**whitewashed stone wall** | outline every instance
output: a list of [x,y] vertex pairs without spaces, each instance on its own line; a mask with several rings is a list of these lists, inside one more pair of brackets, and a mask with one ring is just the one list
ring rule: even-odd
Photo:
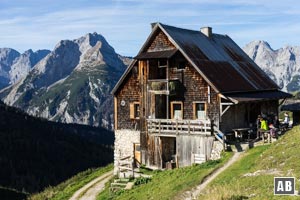
[[221,158],[221,154],[223,150],[223,144],[222,144],[218,141],[216,139],[213,143],[213,146],[211,154],[210,160],[217,160]]
[[125,129],[127,130],[115,130],[115,137],[114,148],[115,146],[114,153],[114,175],[117,175],[118,173],[118,165],[119,159],[125,157],[129,156],[133,157],[134,155],[134,143],[140,143],[140,131],[130,130]]

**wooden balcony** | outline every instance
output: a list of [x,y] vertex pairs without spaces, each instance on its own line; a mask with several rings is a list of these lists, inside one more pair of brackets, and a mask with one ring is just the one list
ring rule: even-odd
[[148,92],[154,93],[157,94],[164,94],[168,95],[169,93],[168,85],[168,81],[165,79],[157,79],[153,80],[148,80],[149,84]]
[[148,82],[148,92],[157,94],[174,95],[179,93],[183,93],[185,89],[182,83],[178,80],[157,79],[149,79]]
[[196,134],[200,135],[209,136],[211,135],[211,124],[209,120],[186,120],[166,119],[147,119],[148,133],[150,134],[154,134],[158,136],[169,136],[174,137],[177,135],[183,135]]

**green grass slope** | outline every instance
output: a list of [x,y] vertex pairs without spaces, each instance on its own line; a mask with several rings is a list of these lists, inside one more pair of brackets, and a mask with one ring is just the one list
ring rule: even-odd
[[232,153],[227,152],[222,159],[215,161],[210,161],[206,163],[199,165],[195,165],[188,167],[180,168],[172,170],[160,171],[154,171],[153,174],[152,180],[146,184],[136,185],[133,189],[124,191],[117,194],[113,195],[109,193],[108,184],[106,190],[99,195],[97,199],[102,200],[112,199],[125,200],[131,199],[132,200],[143,200],[154,199],[152,200],[160,199],[164,200],[171,199],[176,199],[176,196],[200,184],[207,175],[217,168],[221,167],[231,157]]
[[296,190],[299,190],[300,166],[299,162],[300,160],[300,135],[299,125],[286,133],[278,141],[268,145],[258,146],[248,151],[241,159],[226,170],[212,182],[198,199],[217,200],[226,200],[255,199],[259,200],[280,199],[300,199],[300,197],[290,196],[274,196],[274,177],[296,177]]
[[54,187],[50,187],[46,188],[43,192],[32,195],[27,198],[30,200],[46,200],[44,199],[51,200],[66,200],[70,198],[76,191],[94,179],[109,171],[113,169],[113,165],[111,164],[105,167],[94,169],[89,169],[76,175],[64,182]]

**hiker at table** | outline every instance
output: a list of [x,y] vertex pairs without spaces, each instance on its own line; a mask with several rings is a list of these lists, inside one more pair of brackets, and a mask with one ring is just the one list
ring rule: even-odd
[[271,122],[269,126],[270,130],[270,133],[273,138],[277,138],[278,136],[278,130],[280,127],[280,123],[278,118],[279,117],[275,115],[272,121],[272,124]]
[[270,134],[273,138],[277,138],[277,132],[279,128],[280,124],[277,116],[275,115],[273,119],[272,120],[272,121],[269,125],[270,130]]
[[290,120],[290,118],[287,112],[285,112],[284,115],[284,120],[283,124],[285,128],[288,128]]
[[261,138],[265,132],[269,130],[268,124],[266,119],[264,118],[260,118],[260,129],[258,131],[258,137],[256,138]]

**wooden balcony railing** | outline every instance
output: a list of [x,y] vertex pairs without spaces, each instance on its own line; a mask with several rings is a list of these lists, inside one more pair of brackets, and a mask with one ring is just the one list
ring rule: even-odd
[[176,135],[181,134],[192,134],[211,135],[211,124],[209,120],[185,120],[165,119],[147,119],[148,131],[149,134],[155,134],[163,136],[163,135],[168,136]]
[[148,80],[149,84],[149,86],[148,91],[156,94],[169,94],[168,81],[165,79],[156,79],[154,80]]

